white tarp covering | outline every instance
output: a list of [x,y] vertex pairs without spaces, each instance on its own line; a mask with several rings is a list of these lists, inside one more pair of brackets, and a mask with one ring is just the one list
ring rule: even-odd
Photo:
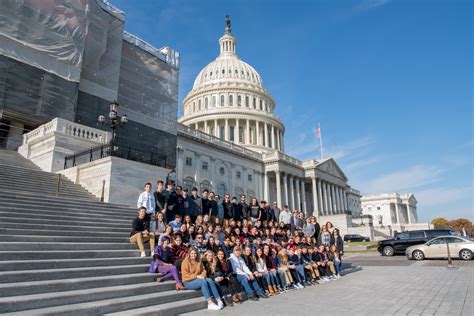
[[79,82],[88,22],[87,18],[88,0],[0,0],[0,54],[57,75],[69,81]]

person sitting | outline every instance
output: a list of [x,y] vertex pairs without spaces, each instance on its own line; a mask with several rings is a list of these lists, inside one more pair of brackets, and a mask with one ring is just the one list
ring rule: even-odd
[[177,267],[172,264],[172,258],[171,251],[169,247],[170,239],[168,236],[163,239],[162,245],[155,248],[155,253],[152,261],[149,267],[149,272],[154,273],[160,272],[162,276],[157,278],[157,282],[160,283],[167,280],[174,279],[176,283],[176,290],[185,289],[179,278]]
[[301,262],[305,270],[309,284],[313,284],[313,285],[317,283],[317,274],[312,266],[311,257],[306,246],[303,246],[301,249],[300,263]]
[[[233,272],[237,280],[243,287],[247,295],[248,299],[252,300],[257,301],[259,297],[264,298],[268,297],[261,288],[258,283],[252,272],[250,271],[242,257],[242,249],[238,246],[234,246],[233,252],[230,256],[229,260],[232,266]],[[252,287],[248,284],[251,283]]]
[[181,236],[176,236],[170,248],[171,252],[171,259],[173,263],[180,272],[181,262],[182,264],[182,262],[186,256],[187,252],[187,248],[184,247],[183,244]]
[[219,283],[220,286],[226,288],[227,292],[231,294],[233,303],[240,303],[242,300],[242,296],[241,294],[242,288],[236,278],[234,277],[231,263],[226,258],[224,251],[220,249],[217,253],[217,257],[215,267],[215,281]]
[[140,252],[140,257],[147,257],[144,248],[144,242],[149,241],[150,245],[151,256],[155,255],[154,254],[155,240],[155,236],[149,232],[150,227],[149,226],[149,221],[146,220],[146,208],[141,206],[138,210],[138,214],[136,218],[132,221],[132,231],[130,235],[130,242],[138,245]]
[[324,245],[320,245],[319,248],[318,252],[320,257],[320,261],[318,263],[320,270],[321,274],[323,275],[322,278],[325,281],[333,280],[336,278],[332,276],[336,273],[334,267],[334,263],[329,261],[328,259],[327,252]]
[[[221,310],[224,306],[220,294],[215,283],[212,279],[206,277],[206,271],[196,249],[192,248],[189,251],[186,257],[181,264],[181,274],[184,285],[187,289],[194,290],[201,289],[203,295],[207,301],[209,310]],[[213,299],[216,301],[217,305],[214,303]]]
[[256,264],[256,268],[260,275],[262,275],[265,280],[267,290],[268,290],[270,296],[274,295],[279,294],[279,292],[276,287],[276,279],[273,274],[270,274],[268,269],[267,268],[266,263],[266,259],[262,249],[260,247],[256,249],[255,256]]
[[225,307],[227,304],[221,288],[219,282],[221,279],[222,281],[222,276],[220,276],[216,275],[215,270],[216,272],[216,260],[212,251],[209,250],[205,252],[205,253],[202,260],[204,268],[206,272],[207,277],[212,279],[215,283],[218,291],[219,291],[220,297]]
[[181,218],[180,214],[176,214],[175,217],[175,219],[168,224],[172,227],[173,231],[173,233],[177,233],[178,232],[180,227],[182,223],[181,222]]
[[196,236],[196,240],[193,246],[198,252],[199,257],[202,258],[202,257],[207,250],[208,250],[205,241],[204,243],[204,238],[203,234],[199,233]]
[[304,268],[300,263],[298,257],[292,247],[288,251],[288,267],[289,269],[294,271],[296,276],[295,281],[298,282],[294,285],[300,289],[304,287],[303,285],[305,281]]
[[[341,261],[339,252],[336,246],[337,245],[333,245],[331,246],[330,246],[328,254],[328,261],[332,261],[334,265],[334,268],[336,272],[334,276],[335,276],[336,280],[340,278],[341,265]],[[335,229],[334,232],[336,231]]]
[[287,249],[283,247],[282,247],[278,253],[278,255],[276,259],[278,270],[284,273],[286,286],[285,289],[288,290],[296,286],[294,280],[296,280],[296,274],[294,278],[290,269],[289,270],[288,263],[289,265],[288,259],[287,252],[286,254]]

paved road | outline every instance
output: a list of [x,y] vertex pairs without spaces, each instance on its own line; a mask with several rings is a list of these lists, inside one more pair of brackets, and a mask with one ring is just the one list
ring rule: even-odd
[[[329,315],[462,315],[474,316],[474,261],[467,262],[457,261],[453,262],[458,269],[445,269],[446,261],[436,261],[432,260],[420,262],[409,261],[402,257],[394,257],[388,258],[373,254],[347,254],[344,261],[350,266],[345,276],[338,280],[299,290],[286,293],[257,302],[248,302],[213,313],[221,315],[293,315],[297,316],[322,314]],[[204,310],[185,315],[210,315],[210,311]]]

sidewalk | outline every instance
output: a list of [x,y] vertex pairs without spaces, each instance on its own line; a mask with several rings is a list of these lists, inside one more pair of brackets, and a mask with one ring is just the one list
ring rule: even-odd
[[[399,267],[398,266],[380,267],[368,266],[359,271],[351,273],[338,280],[308,288],[287,293],[256,302],[247,301],[242,304],[213,313],[217,315],[270,315],[274,316],[282,315],[368,315],[474,315],[474,267],[464,267],[454,270],[448,270],[443,267],[411,266]],[[210,315],[211,311],[203,310],[185,315]]]

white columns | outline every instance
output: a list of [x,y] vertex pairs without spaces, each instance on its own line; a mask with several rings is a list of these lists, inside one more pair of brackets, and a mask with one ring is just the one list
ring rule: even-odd
[[224,137],[225,135],[224,139],[227,141],[231,140],[230,139],[229,134],[229,130],[228,119],[225,119],[225,128]]
[[278,171],[275,171],[276,177],[276,187],[277,201],[278,205],[281,205],[281,192],[280,175],[280,171],[276,170]]
[[267,123],[264,123],[264,130],[265,136],[264,134],[265,146],[268,147],[269,147],[268,142],[269,138],[268,136],[268,132]]
[[347,201],[347,197],[346,190],[345,188],[342,189],[343,199],[343,206],[345,211],[348,211]]
[[276,131],[277,135],[276,133],[277,139],[277,144],[276,149],[281,151],[280,135],[280,131],[277,129]]
[[[285,204],[289,206],[288,191],[288,184],[287,180],[288,181],[286,173],[283,176],[284,189],[285,199]],[[280,207],[282,207],[281,205]]]
[[307,212],[306,197],[305,190],[305,186],[304,177],[301,182],[301,187],[302,199],[303,207],[303,211],[305,214],[306,216]]
[[411,219],[410,211],[410,207],[409,203],[406,204],[407,210],[408,224],[412,225],[410,224],[412,224]]
[[267,172],[264,171],[264,199],[268,201],[269,197],[269,185],[268,176]]
[[399,210],[398,208],[398,204],[397,202],[393,203],[395,204],[396,218],[397,223],[398,225],[402,224],[400,222]]
[[329,206],[327,194],[327,187],[325,182],[323,181],[321,181],[322,192],[322,196],[321,196],[323,204],[324,214],[327,215],[329,214]]
[[297,209],[300,210],[302,209],[301,200],[301,194],[300,179],[298,178],[295,179],[296,189],[296,193]]
[[219,130],[218,121],[216,118],[214,121],[214,136],[219,137]]
[[319,211],[317,197],[317,179],[316,177],[312,177],[312,188],[313,206],[313,216],[319,217]]
[[340,197],[340,190],[338,185],[335,185],[336,201],[337,208],[337,212],[338,214],[342,213],[342,210],[340,200],[341,202]]
[[234,140],[236,144],[240,144],[240,130],[239,119],[236,119],[236,128],[234,130]]
[[[246,129],[245,142],[246,144],[250,144],[250,124],[248,118],[246,121]],[[259,197],[260,199],[260,196]]]
[[280,131],[281,135],[280,137],[281,141],[281,151],[284,152],[284,135],[283,131]]
[[207,133],[208,133],[208,128],[207,121],[204,121],[204,132]]
[[337,214],[336,196],[335,192],[335,188],[334,184],[331,184],[331,194],[333,210],[333,214]]
[[317,185],[318,189],[317,196],[317,202],[319,202],[319,207],[318,205],[319,212],[321,215],[325,215],[327,211],[324,205],[323,200],[322,185],[322,181],[319,179],[318,178]]
[[289,178],[290,184],[290,199],[291,209],[294,210],[295,208],[294,190],[293,178],[290,174]]
[[256,123],[255,133],[255,137],[254,141],[255,145],[259,146],[261,144],[260,135],[259,121],[255,121]]
[[332,192],[330,183],[325,183],[326,185],[326,189],[328,201],[328,206],[329,214],[327,215],[332,215],[333,213],[333,205]]
[[272,123],[271,128],[271,134],[272,132],[271,139],[271,148],[272,148],[276,149],[277,147],[275,141],[274,125]]

